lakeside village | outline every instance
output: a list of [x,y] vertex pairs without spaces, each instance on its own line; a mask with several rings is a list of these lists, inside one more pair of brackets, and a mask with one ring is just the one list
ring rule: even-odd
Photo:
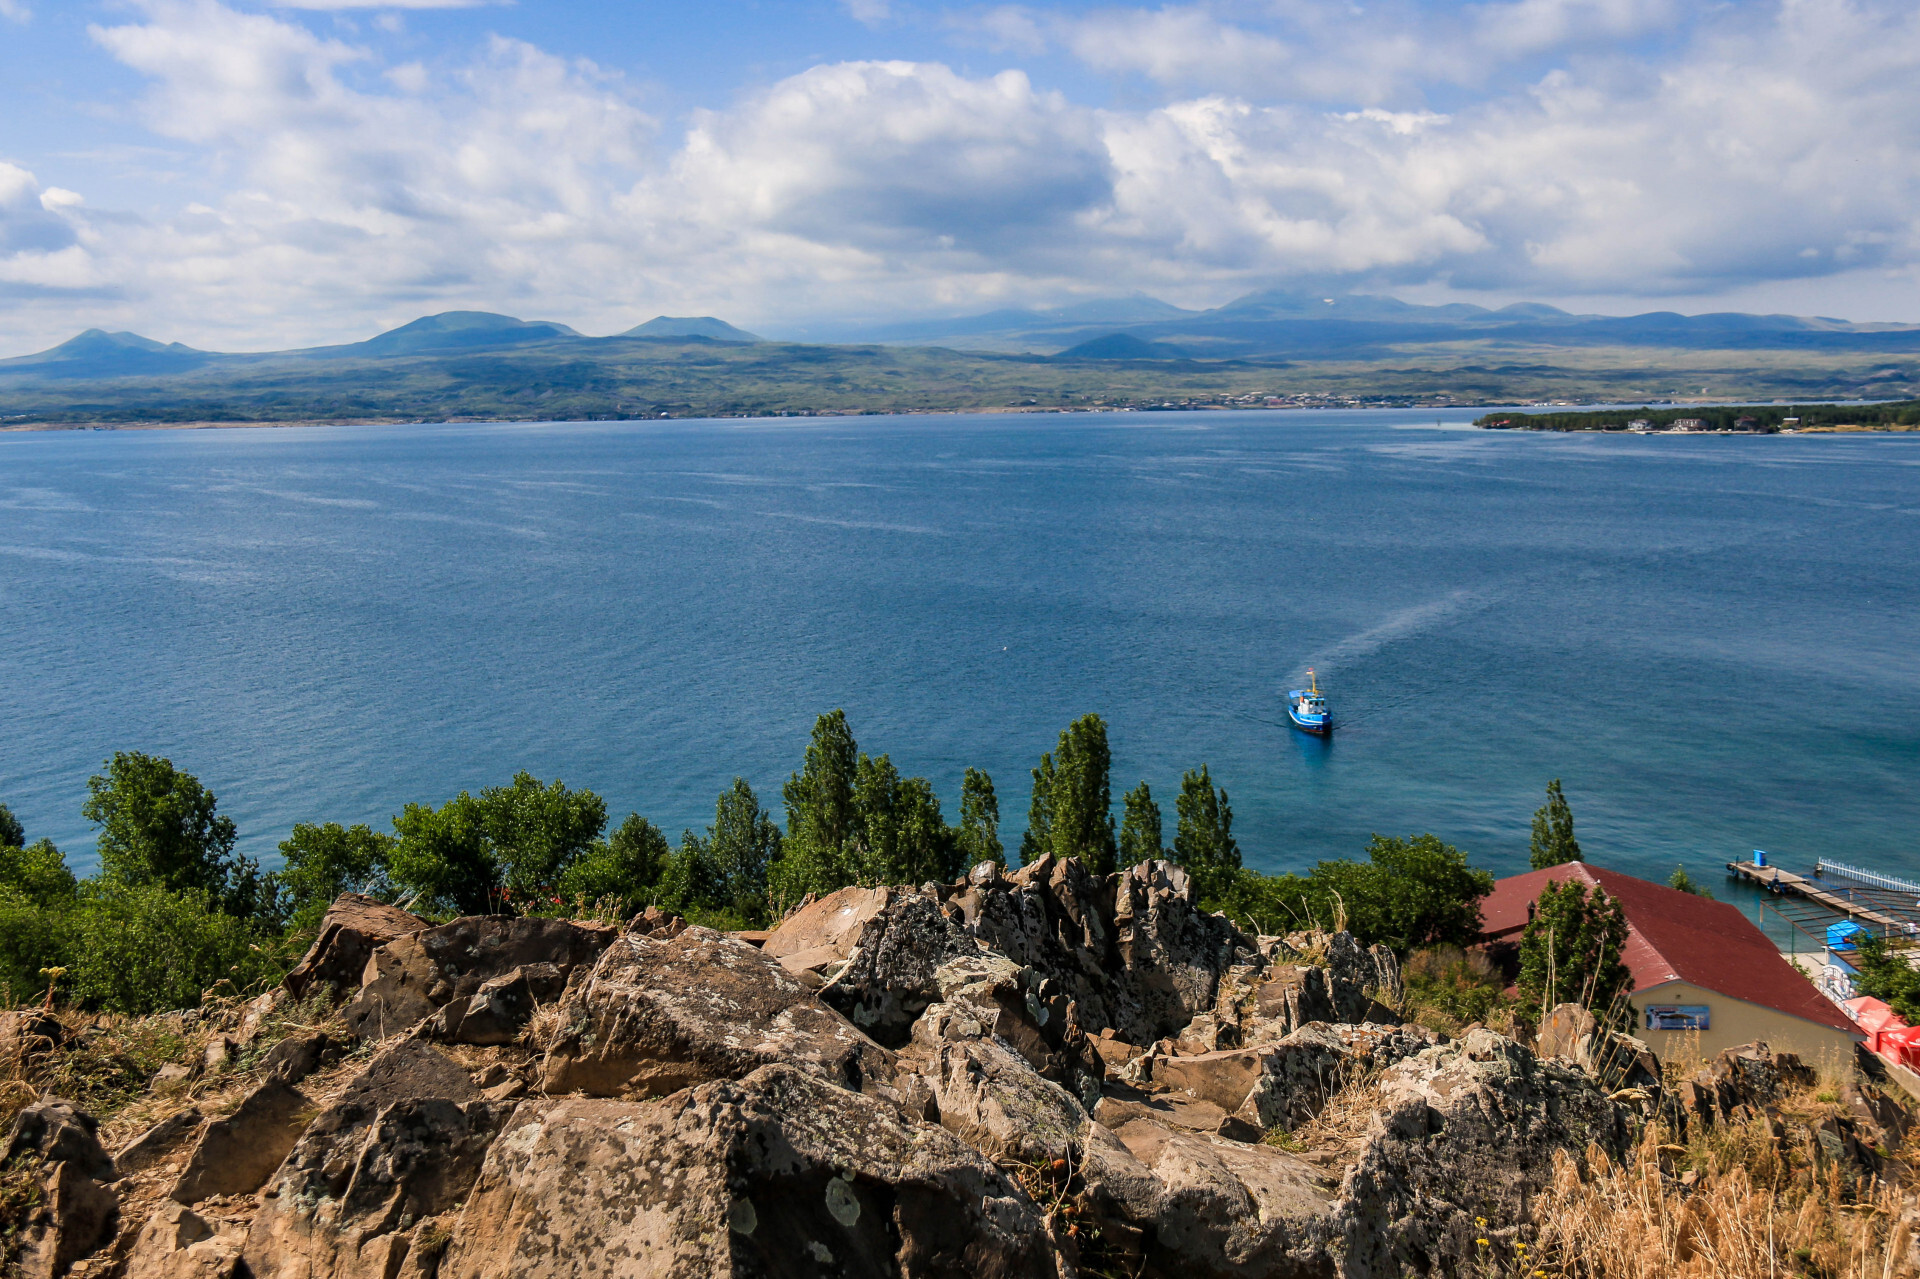
[[615,1256],[634,1277],[1240,1279],[1247,1276],[1885,1279],[1920,1274],[1920,977],[1906,960],[1920,931],[1920,884],[1829,861],[1798,875],[1759,852],[1726,870],[1767,894],[1754,919],[1677,872],[1663,885],[1589,863],[1557,781],[1534,819],[1530,871],[1497,880],[1434,836],[1375,837],[1365,855],[1273,877],[1243,869],[1227,796],[1203,766],[1181,777],[1171,846],[1147,783],[1127,792],[1116,831],[1104,723],[1085,715],[1035,767],[1029,832],[1010,859],[991,778],[967,769],[957,827],[944,825],[930,785],[860,751],[839,712],[819,718],[803,764],[784,785],[784,831],[738,778],[677,851],[638,814],[612,829],[597,795],[528,777],[395,816],[393,835],[330,823],[297,825],[272,876],[234,853],[235,829],[198,781],[162,758],[123,752],[92,780],[83,812],[100,827],[101,872],[82,882],[0,805],[0,950],[14,993],[0,1019],[0,1104],[11,1129],[0,1173],[0,1250],[24,1279],[586,1279]]

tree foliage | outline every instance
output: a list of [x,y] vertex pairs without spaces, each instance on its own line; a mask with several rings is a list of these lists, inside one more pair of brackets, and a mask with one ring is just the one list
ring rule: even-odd
[[1690,876],[1683,864],[1677,865],[1667,882],[1668,887],[1713,901],[1713,894]]
[[961,822],[957,837],[960,858],[968,867],[987,861],[1003,867],[1006,863],[1004,848],[998,834],[1000,816],[998,802],[991,776],[982,771],[968,766],[964,773],[961,794]]
[[1881,1000],[1911,1024],[1920,1024],[1920,973],[1911,966],[1907,952],[1894,950],[1883,937],[1865,932],[1856,935],[1857,953],[1855,987],[1860,994]]
[[7,805],[0,803],[0,849],[22,847],[25,843],[25,832],[21,822]]
[[1632,976],[1622,960],[1628,930],[1622,906],[1596,884],[1590,891],[1581,881],[1569,880],[1544,885],[1521,936],[1519,986],[1523,1005],[1544,1011],[1565,1002],[1578,1002],[1604,1018],[1631,992]]
[[255,862],[233,852],[238,833],[232,820],[218,813],[216,797],[191,774],[175,768],[170,760],[137,752],[118,752],[104,764],[105,773],[90,777],[82,815],[100,827],[98,846],[103,874],[129,886],[155,885],[172,892],[200,890],[216,908],[244,918],[270,909],[271,899]]
[[425,909],[480,915],[510,908],[528,910],[556,904],[568,869],[591,849],[607,822],[605,802],[591,790],[571,790],[558,780],[545,785],[523,770],[508,785],[485,788],[477,798],[465,791],[439,808],[410,803],[392,820],[398,839],[388,854],[391,879]]
[[1546,785],[1547,803],[1537,810],[1533,818],[1530,846],[1530,866],[1536,870],[1567,863],[1583,861],[1584,857],[1574,834],[1574,825],[1570,808],[1562,792],[1560,780],[1556,778]]
[[596,842],[561,875],[560,894],[564,902],[592,909],[605,909],[619,917],[628,917],[647,905],[662,878],[672,851],[664,832],[637,813],[630,813],[608,839]]
[[1190,872],[1203,899],[1217,897],[1229,887],[1242,866],[1241,852],[1232,834],[1232,812],[1226,789],[1214,787],[1208,766],[1204,762],[1198,771],[1189,770],[1183,774],[1180,794],[1176,799],[1177,825],[1171,858]]
[[1119,839],[1119,861],[1122,866],[1132,866],[1146,860],[1163,858],[1166,854],[1163,842],[1162,820],[1160,808],[1153,798],[1148,783],[1144,780],[1123,796],[1123,816]]
[[1110,776],[1111,757],[1105,722],[1096,714],[1086,714],[1062,731],[1055,752],[1045,753],[1033,773],[1034,788],[1030,808],[1029,829],[1022,845],[1022,861],[1030,862],[1047,853],[1059,858],[1078,857],[1095,876],[1110,874],[1115,868],[1117,849],[1112,811]]
[[1319,861],[1308,875],[1265,876],[1242,870],[1215,897],[1203,898],[1203,906],[1221,910],[1261,931],[1285,932],[1308,927],[1331,928],[1342,924],[1364,944],[1383,944],[1403,955],[1421,947],[1469,945],[1479,938],[1479,900],[1493,889],[1493,876],[1468,864],[1465,854],[1428,833],[1406,838],[1373,836],[1365,862],[1343,859]]
[[385,901],[394,901],[397,891],[389,870],[395,839],[360,823],[348,828],[332,822],[322,824],[302,823],[294,826],[288,838],[279,844],[284,866],[276,875],[292,925],[299,929],[315,928],[331,903],[343,892],[357,892]]

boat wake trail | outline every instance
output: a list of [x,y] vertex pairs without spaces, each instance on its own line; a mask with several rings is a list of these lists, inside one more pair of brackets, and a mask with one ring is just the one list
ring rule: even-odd
[[1424,630],[1478,602],[1473,592],[1460,588],[1438,599],[1400,610],[1376,626],[1341,640],[1324,650],[1300,668],[1302,676],[1309,665],[1324,674],[1369,656],[1391,643]]

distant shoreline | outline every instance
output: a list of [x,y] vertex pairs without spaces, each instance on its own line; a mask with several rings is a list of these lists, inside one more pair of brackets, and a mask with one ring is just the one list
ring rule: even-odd
[[[1014,406],[944,409],[861,410],[842,412],[728,414],[613,418],[481,418],[412,419],[324,418],[288,420],[145,422],[44,422],[0,424],[0,433],[315,428],[363,426],[520,425],[528,426],[599,423],[681,421],[727,421],[732,422],[899,417],[1049,415],[1252,412],[1272,413],[1414,411],[1469,412],[1486,406],[1390,406],[1356,405],[1332,406],[1199,405],[1158,408],[1117,408]],[[1823,424],[1766,431],[1724,429],[1644,430],[1592,426],[1508,425],[1495,426],[1474,422],[1479,429],[1561,433],[1591,432],[1667,436],[1875,433],[1920,433],[1920,424]]]

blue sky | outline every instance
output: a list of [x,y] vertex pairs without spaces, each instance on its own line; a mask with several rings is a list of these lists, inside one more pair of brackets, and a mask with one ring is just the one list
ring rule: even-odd
[[1196,307],[1269,286],[1392,292],[1414,300],[1543,301],[1593,311],[1743,309],[1920,322],[1920,9],[1883,0],[1682,3],[1677,0],[1541,0],[985,5],[829,0],[779,4],[264,0],[0,0],[0,354],[24,353],[93,325],[228,350],[350,340],[431,311],[482,307],[609,333],[657,314],[714,314],[767,333],[1143,292]]

